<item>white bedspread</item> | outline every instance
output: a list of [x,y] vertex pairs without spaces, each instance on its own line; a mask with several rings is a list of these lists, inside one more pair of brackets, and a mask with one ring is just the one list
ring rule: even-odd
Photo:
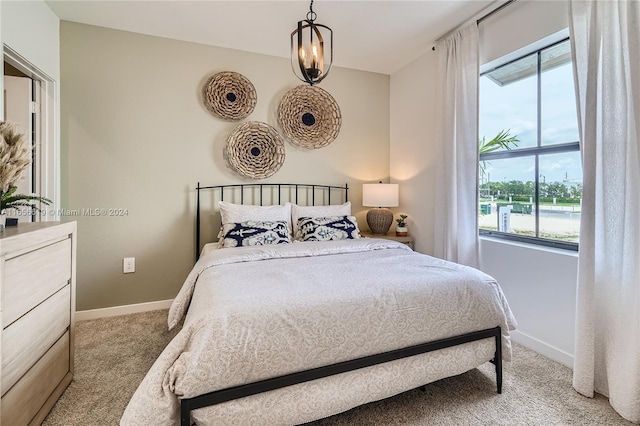
[[[405,245],[379,238],[328,242],[307,242],[282,245],[212,250],[197,262],[170,309],[169,326],[176,327],[184,316],[183,328],[161,354],[135,393],[122,418],[121,425],[178,425],[180,397],[191,397],[212,391],[460,334],[500,326],[503,334],[503,358],[509,361],[511,354],[509,331],[515,329],[515,321],[499,286],[492,278],[476,270],[413,252]],[[245,398],[194,412],[194,419],[200,424],[291,424],[305,422],[343,411],[359,404],[391,395],[449,375],[461,373],[491,358],[493,342],[486,340],[475,345],[468,344],[341,375]],[[399,370],[417,368],[422,372],[395,384],[391,379]],[[389,382],[372,383],[371,371],[379,378],[390,375]],[[468,359],[441,358],[466,351]],[[372,395],[349,394],[349,390],[363,389]],[[423,366],[433,361],[432,368]]]

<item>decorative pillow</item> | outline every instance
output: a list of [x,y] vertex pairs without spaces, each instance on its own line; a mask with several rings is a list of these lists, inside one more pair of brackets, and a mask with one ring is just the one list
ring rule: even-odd
[[287,222],[283,221],[247,221],[239,223],[228,223],[223,225],[223,243],[222,247],[226,248],[231,247],[252,246],[274,244],[290,243],[291,241],[287,227]]
[[347,202],[339,205],[313,206],[300,206],[294,203],[291,207],[292,222],[294,226],[294,236],[296,240],[301,239],[301,232],[298,225],[299,218],[333,217],[338,216],[351,216],[351,202]]
[[319,217],[311,218],[303,217],[298,220],[298,227],[300,228],[302,241],[321,241],[351,239],[361,239],[355,216],[332,216],[330,217]]
[[[266,206],[252,205],[247,205],[235,204],[223,201],[219,201],[219,208],[221,217],[222,228],[225,224],[232,224],[250,221],[283,221],[287,223],[288,234],[292,235],[291,214],[291,209],[292,205],[289,201],[283,205]],[[224,234],[223,229],[221,228],[218,236],[219,246],[222,247],[222,242]]]

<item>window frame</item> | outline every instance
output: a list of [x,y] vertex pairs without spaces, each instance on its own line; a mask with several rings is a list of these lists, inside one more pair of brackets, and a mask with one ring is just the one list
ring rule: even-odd
[[[541,47],[482,72],[479,77],[535,54],[537,58],[536,79],[537,79],[536,114],[537,133],[536,147],[515,148],[508,150],[480,154],[478,162],[521,157],[533,157],[535,165],[534,192],[535,218],[535,232],[538,236],[540,227],[539,220],[540,170],[539,165],[541,155],[556,154],[571,152],[580,152],[580,141],[547,145],[542,145],[542,65],[541,60],[542,52],[557,45],[568,41],[570,37],[564,37],[559,40]],[[573,251],[579,251],[579,243],[551,239],[535,236],[535,237],[493,230],[483,229],[478,225],[479,236],[484,236],[537,245]],[[477,185],[479,192],[480,184],[478,180]]]

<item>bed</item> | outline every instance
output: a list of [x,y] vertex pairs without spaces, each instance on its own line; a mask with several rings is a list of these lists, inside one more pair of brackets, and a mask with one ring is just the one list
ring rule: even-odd
[[[183,326],[156,361],[133,396],[121,419],[121,425],[295,425],[326,417],[454,375],[461,374],[487,362],[495,363],[497,391],[501,393],[502,361],[511,359],[510,333],[516,323],[497,281],[480,271],[414,252],[404,244],[382,239],[361,238],[347,198],[348,187],[276,184],[267,187],[267,207],[264,198],[265,184],[255,185],[259,195],[244,196],[247,185],[202,187],[198,183],[197,247],[198,259],[170,308],[168,322],[170,328]],[[204,223],[222,223],[219,242],[200,246],[202,220],[200,190],[219,190],[220,216],[207,214]],[[225,188],[237,194],[239,189],[241,204],[223,201]],[[247,201],[258,206],[242,206]],[[252,245],[241,245],[253,238]]]

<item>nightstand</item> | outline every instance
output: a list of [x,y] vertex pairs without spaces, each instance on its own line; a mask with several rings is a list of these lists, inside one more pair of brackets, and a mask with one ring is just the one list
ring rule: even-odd
[[414,251],[414,238],[411,236],[395,236],[395,232],[391,232],[384,235],[368,233],[363,231],[362,236],[370,238],[378,238],[391,240],[400,242],[405,244],[409,246]]

